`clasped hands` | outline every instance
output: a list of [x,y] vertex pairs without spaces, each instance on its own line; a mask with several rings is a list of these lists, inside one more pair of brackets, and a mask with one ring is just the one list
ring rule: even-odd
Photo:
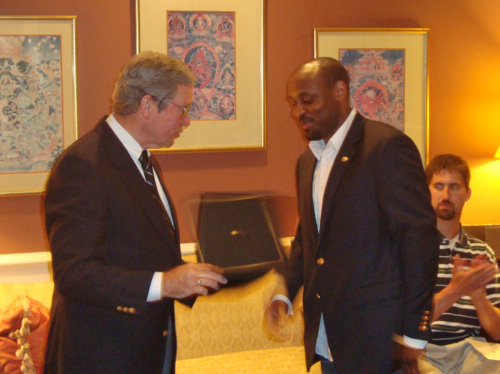
[[163,273],[162,289],[161,293],[163,297],[180,299],[196,295],[206,295],[210,290],[219,290],[221,284],[226,284],[227,280],[223,275],[223,269],[214,265],[203,263],[186,263]]
[[496,265],[489,262],[488,257],[484,254],[476,256],[472,260],[461,258],[458,254],[453,257],[453,270],[450,285],[459,298],[463,296],[469,296],[473,299],[482,296],[486,285],[494,279],[497,269]]

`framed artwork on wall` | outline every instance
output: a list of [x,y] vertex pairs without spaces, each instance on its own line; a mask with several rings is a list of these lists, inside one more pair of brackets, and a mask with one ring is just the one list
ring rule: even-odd
[[191,124],[175,142],[173,147],[151,150],[155,152],[178,152],[240,150],[254,150],[265,149],[266,135],[265,112],[264,0],[224,0],[213,2],[202,0],[136,0],[136,40],[137,52],[150,50],[165,53],[180,59],[190,67],[197,79],[193,93],[193,103],[189,113]]
[[314,32],[314,49],[315,57],[333,57],[344,65],[350,76],[350,94],[351,104],[359,113],[368,118],[385,122],[399,129],[412,138],[420,152],[424,166],[428,157],[428,64],[427,47],[428,29],[350,29],[316,28]]
[[75,16],[40,17],[36,16],[0,16],[0,195],[40,193],[44,190],[46,180],[53,163],[62,151],[77,138],[76,62],[75,57]]

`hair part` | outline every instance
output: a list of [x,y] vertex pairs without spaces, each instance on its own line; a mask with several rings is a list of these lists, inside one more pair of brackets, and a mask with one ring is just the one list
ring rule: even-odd
[[466,189],[469,190],[469,186],[471,177],[470,169],[466,161],[465,161],[460,157],[455,155],[449,154],[442,154],[436,156],[430,161],[425,170],[427,178],[427,183],[429,186],[434,175],[440,174],[444,171],[450,173],[457,172],[462,176]]
[[137,111],[140,101],[145,95],[149,95],[156,101],[159,111],[163,110],[170,100],[171,100],[177,95],[177,87],[180,85],[193,87],[196,83],[196,79],[194,75],[186,65],[180,60],[162,53],[147,51],[133,56],[123,67],[115,83],[114,90],[111,97],[112,103],[112,110],[116,113],[123,116],[132,114]]

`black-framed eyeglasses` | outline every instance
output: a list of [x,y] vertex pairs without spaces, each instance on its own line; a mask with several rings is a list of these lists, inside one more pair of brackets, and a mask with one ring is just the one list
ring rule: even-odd
[[189,112],[191,105],[191,103],[184,107],[181,106],[171,101],[166,101],[171,104],[172,104],[177,107],[181,109],[182,111],[181,117],[179,118],[184,118]]

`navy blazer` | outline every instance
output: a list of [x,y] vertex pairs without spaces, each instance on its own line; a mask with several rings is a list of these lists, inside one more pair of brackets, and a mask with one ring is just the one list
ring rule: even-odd
[[438,264],[439,236],[419,152],[413,142],[401,132],[388,125],[368,120],[357,114],[333,165],[325,190],[319,231],[315,219],[312,196],[313,176],[317,160],[309,149],[302,154],[297,163],[297,187],[300,221],[292,247],[287,276],[290,298],[294,297],[300,286],[304,285],[303,303],[304,307],[306,363],[308,368],[316,361],[315,348],[321,313],[324,317],[330,349],[339,373],[376,374],[390,373],[393,369],[391,360],[392,334],[401,334],[417,339],[428,340],[429,329],[420,327],[428,324]]
[[[165,219],[161,208],[153,196],[130,155],[103,118],[94,129],[71,145],[56,161],[47,183],[45,201],[46,227],[51,249],[55,287],[51,312],[50,328],[46,352],[44,374],[59,373],[161,373],[165,352],[167,334],[174,334],[174,362],[175,358],[175,329],[166,333],[169,315],[174,321],[173,299],[165,299],[151,304],[146,301],[154,271],[165,271],[182,264],[178,233]],[[175,227],[178,227],[174,208],[169,198]]]

